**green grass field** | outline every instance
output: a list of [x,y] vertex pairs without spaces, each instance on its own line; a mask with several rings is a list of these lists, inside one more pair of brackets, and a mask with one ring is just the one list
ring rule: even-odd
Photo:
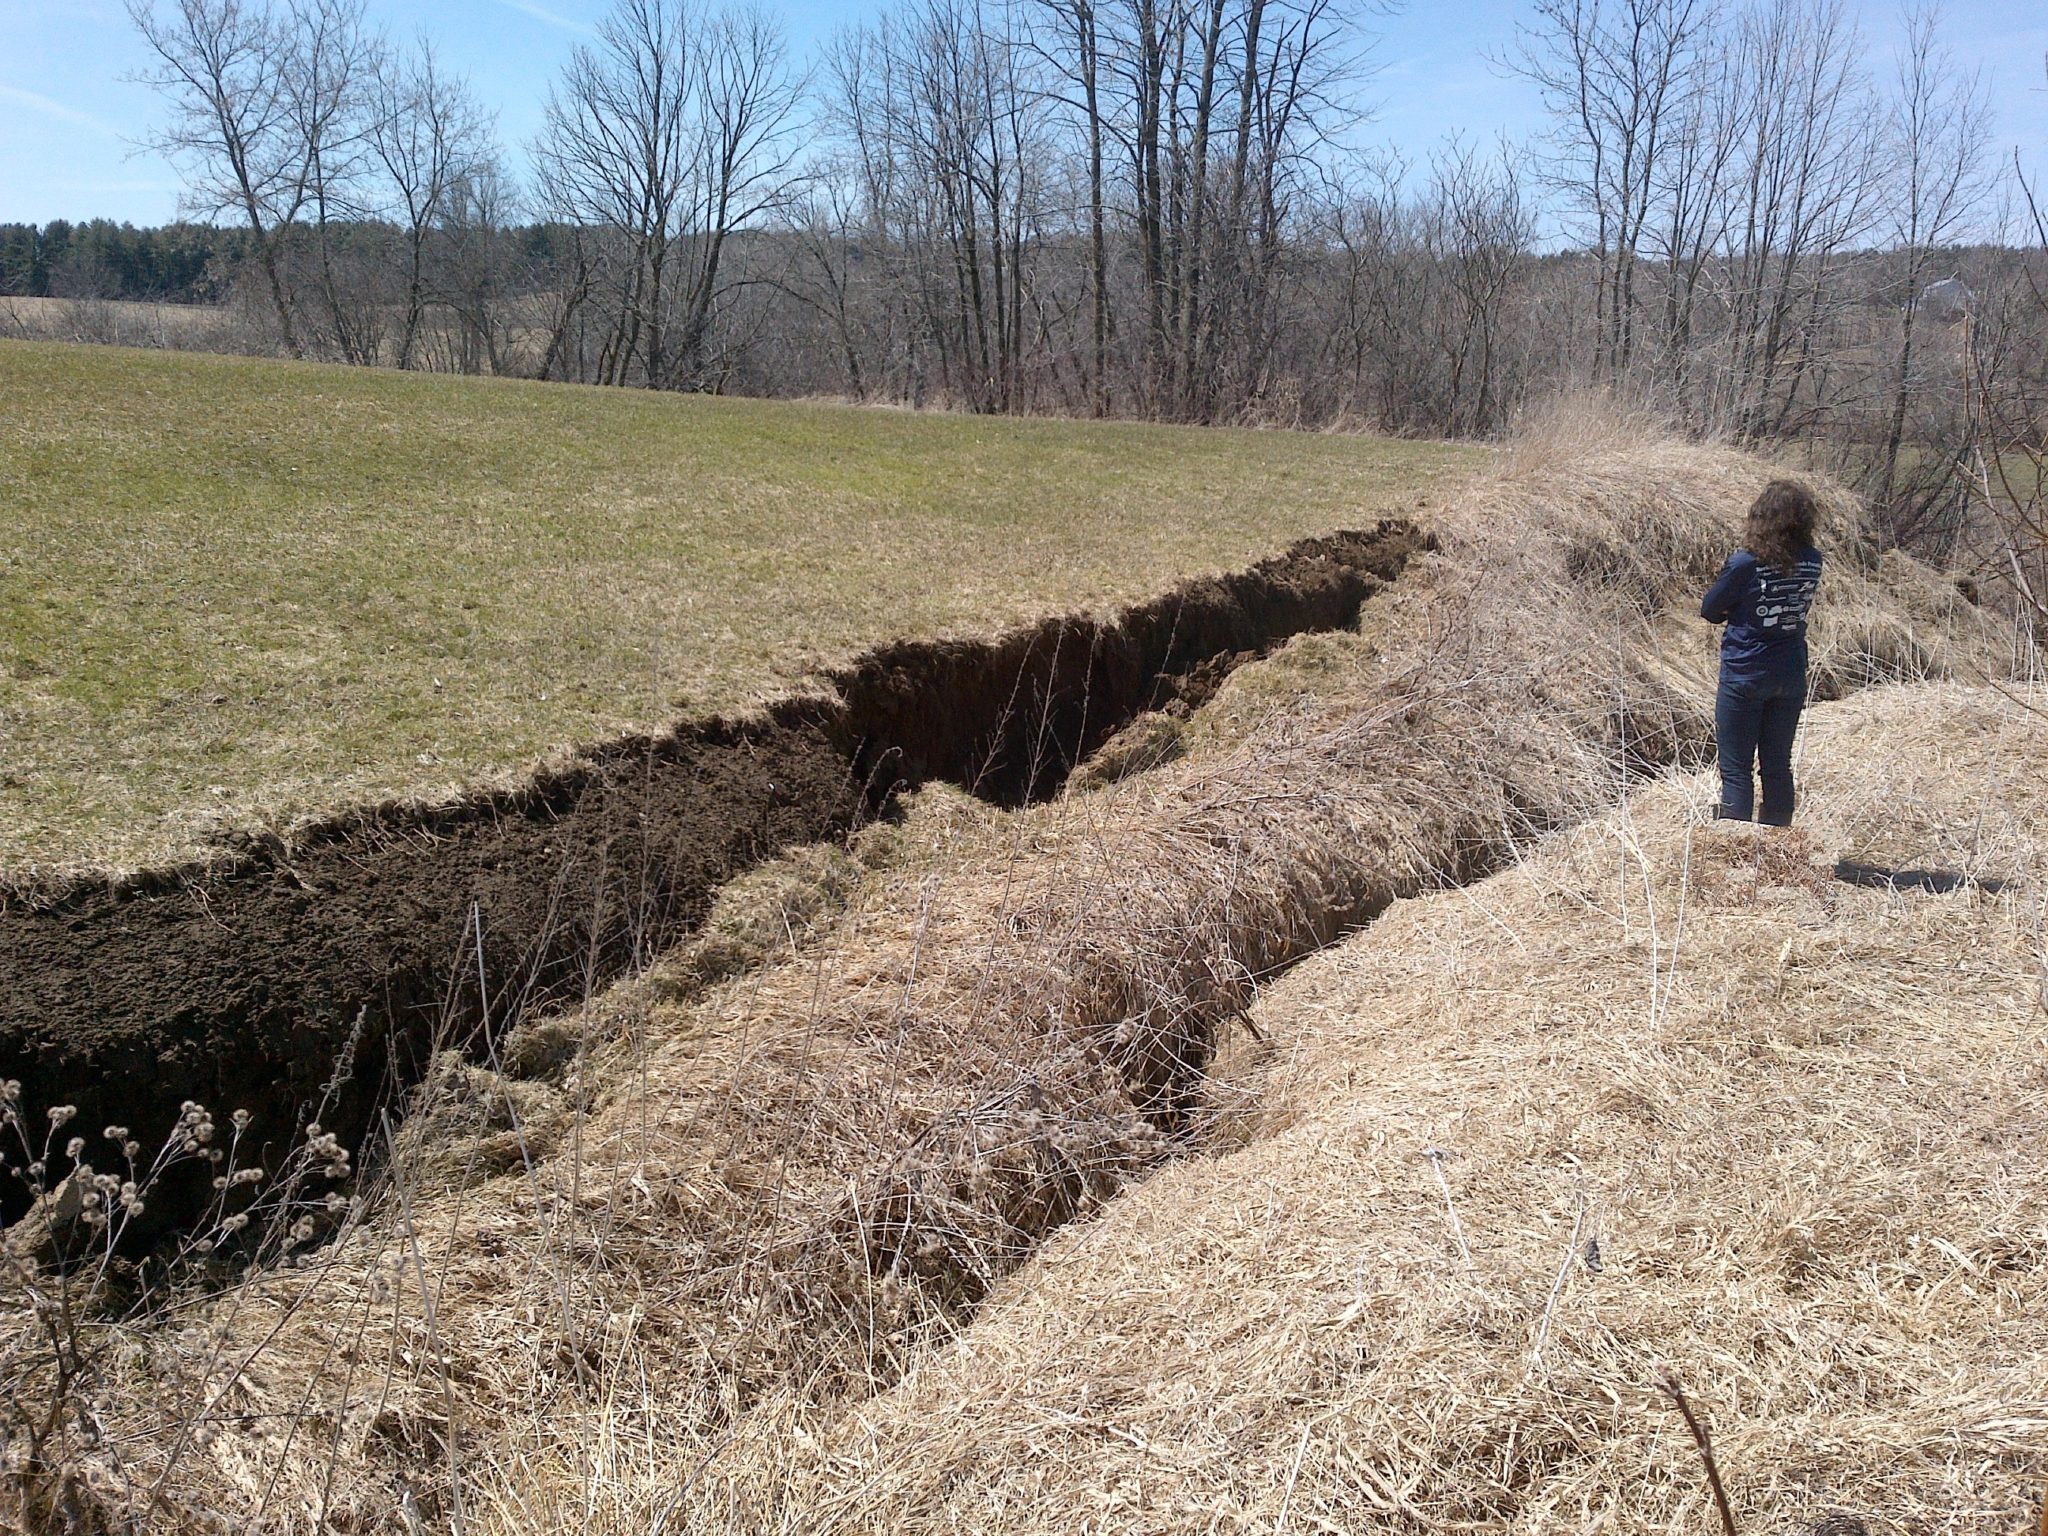
[[184,855],[220,826],[267,824],[364,798],[426,793],[525,769],[551,748],[746,705],[800,686],[807,672],[889,636],[986,632],[1033,616],[1136,599],[1187,573],[1240,566],[1310,532],[1355,524],[1478,461],[1480,450],[1352,437],[1007,420],[650,394],[123,350],[0,342],[0,872],[149,863]]

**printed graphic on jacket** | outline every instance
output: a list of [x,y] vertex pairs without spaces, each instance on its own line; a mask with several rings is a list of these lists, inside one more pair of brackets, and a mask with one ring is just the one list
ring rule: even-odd
[[1745,682],[1804,672],[1807,621],[1824,564],[1820,552],[1808,547],[1790,573],[1766,565],[1747,549],[1735,550],[1702,600],[1701,617],[1727,626],[1722,641],[1723,679]]
[[1756,627],[1790,635],[1802,634],[1816,592],[1820,571],[1819,561],[1803,562],[1789,575],[1759,563],[1757,569],[1759,588],[1755,602]]

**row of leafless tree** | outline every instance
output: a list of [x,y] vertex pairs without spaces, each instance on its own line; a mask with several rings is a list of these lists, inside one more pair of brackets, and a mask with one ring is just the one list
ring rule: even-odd
[[[1907,416],[1914,399],[1924,297],[1933,292],[1940,322],[1963,318],[1975,297],[1959,279],[1929,290],[1956,245],[1985,224],[1992,187],[1989,116],[1977,75],[1961,70],[1942,48],[1932,12],[1914,12],[1888,78],[1869,79],[1849,15],[1840,4],[1776,0],[1730,13],[1705,0],[1539,0],[1537,23],[1526,30],[1513,65],[1540,87],[1561,132],[1544,172],[1583,247],[1596,256],[1594,321],[1588,359],[1594,378],[1660,400],[1689,420],[1755,440],[1842,425],[1844,373],[1867,408],[1874,348],[1884,363],[1874,488],[1887,503],[1910,473]],[[1843,306],[1874,303],[1887,311],[1889,335],[1843,324]]]
[[169,109],[160,142],[185,165],[195,209],[248,225],[249,279],[277,345],[290,353],[651,387],[840,395],[980,410],[1359,424],[1432,435],[1493,433],[1533,391],[1596,386],[1654,405],[1688,426],[1756,441],[1822,442],[1859,474],[1904,531],[1945,538],[1989,421],[2035,410],[2011,382],[2044,347],[2039,232],[2021,218],[2023,183],[1998,159],[1979,81],[1948,56],[1931,12],[1909,16],[1903,47],[1879,58],[1842,0],[1537,0],[1502,68],[1532,80],[1549,106],[1553,132],[1530,146],[1444,144],[1413,166],[1360,146],[1370,19],[1363,0],[899,0],[807,61],[792,58],[768,13],[714,0],[619,0],[553,86],[523,187],[506,174],[488,115],[424,42],[396,47],[368,25],[361,0],[130,0]]
[[[156,142],[185,168],[189,203],[202,215],[243,221],[252,235],[252,263],[269,299],[279,343],[295,357],[314,349],[354,363],[392,360],[414,367],[430,303],[446,296],[430,283],[429,248],[505,195],[489,120],[462,82],[444,71],[428,41],[396,48],[366,27],[361,0],[288,0],[280,5],[224,0],[182,0],[166,9],[133,0],[129,12],[156,58],[146,78],[165,98],[169,114]],[[378,303],[363,303],[367,270],[376,271]]]

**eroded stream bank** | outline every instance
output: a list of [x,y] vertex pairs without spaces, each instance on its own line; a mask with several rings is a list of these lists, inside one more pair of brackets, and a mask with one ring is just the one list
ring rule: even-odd
[[[1427,541],[1410,523],[1308,540],[1241,573],[1192,581],[1106,620],[1058,618],[988,641],[902,642],[869,653],[831,678],[837,698],[788,702],[745,722],[712,721],[590,748],[571,769],[446,806],[381,808],[340,815],[287,845],[270,838],[207,864],[77,885],[38,900],[0,892],[0,1077],[19,1077],[29,1106],[75,1103],[87,1128],[118,1121],[141,1133],[168,1127],[183,1099],[256,1112],[263,1139],[281,1145],[339,1080],[320,1117],[327,1128],[358,1141],[386,1093],[415,1079],[435,1041],[504,1029],[531,1010],[569,1001],[641,966],[700,922],[719,886],[787,845],[840,836],[903,789],[944,778],[1004,806],[1054,794],[1074,766],[1136,715],[1175,700],[1196,704],[1233,667],[1300,633],[1344,627]],[[174,1221],[177,1201],[158,1201],[151,1217]]]

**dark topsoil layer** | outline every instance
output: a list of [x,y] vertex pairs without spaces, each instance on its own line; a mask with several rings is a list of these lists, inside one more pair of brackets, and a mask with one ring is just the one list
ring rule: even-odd
[[[253,838],[233,854],[192,867],[79,883],[53,896],[0,892],[0,1078],[20,1078],[28,1112],[72,1102],[89,1142],[111,1121],[127,1125],[148,1144],[168,1130],[182,1100],[252,1111],[272,1157],[313,1114],[348,1141],[360,1141],[390,1089],[415,1081],[433,1045],[499,1033],[527,1011],[568,1002],[644,964],[702,920],[719,885],[787,846],[841,835],[900,790],[942,777],[1006,806],[1054,793],[1074,766],[1139,712],[1205,696],[1231,667],[1298,633],[1351,625],[1364,601],[1427,542],[1410,524],[1387,521],[1372,530],[1309,540],[1240,574],[1190,581],[1109,621],[1053,619],[990,641],[900,642],[869,653],[831,678],[838,699],[792,701],[743,722],[707,721],[589,749],[572,769],[442,807],[390,806],[343,814],[291,842]],[[3,1191],[0,1210],[10,1220],[25,1207],[19,1188]]]

